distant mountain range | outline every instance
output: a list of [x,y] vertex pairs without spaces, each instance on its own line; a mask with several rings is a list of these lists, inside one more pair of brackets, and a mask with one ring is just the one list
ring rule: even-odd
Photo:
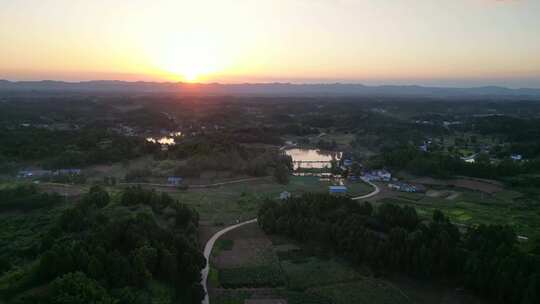
[[107,81],[69,82],[53,81],[28,81],[14,82],[0,79],[0,92],[22,92],[26,91],[37,92],[46,92],[117,93],[176,93],[188,95],[199,95],[222,96],[228,95],[239,96],[298,97],[352,97],[356,96],[391,97],[422,97],[445,98],[470,97],[494,97],[540,99],[540,89],[523,88],[515,89],[493,86],[462,88],[411,86],[388,85],[378,86],[367,86],[359,84],[305,84],[271,83],[221,84],[216,83],[204,84],[177,83],[167,82],[141,82]]

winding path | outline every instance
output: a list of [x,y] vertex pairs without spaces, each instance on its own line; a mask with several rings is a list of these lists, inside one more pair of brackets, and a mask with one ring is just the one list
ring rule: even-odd
[[201,270],[202,281],[201,282],[206,294],[204,300],[203,298],[202,304],[209,304],[209,299],[207,286],[207,282],[209,271],[210,266],[209,262],[211,252],[215,243],[219,237],[228,232],[244,225],[257,222],[257,218],[250,220],[227,227],[215,233],[207,242],[204,249],[204,256],[207,262],[205,268]]
[[[205,291],[205,297],[202,302],[202,304],[210,304],[209,300],[207,284],[208,276],[210,268],[210,264],[209,264],[211,252],[216,241],[224,234],[230,231],[245,225],[248,224],[257,222],[256,218],[244,222],[229,226],[217,232],[209,239],[205,245],[203,254],[206,259],[206,264],[205,268],[201,270],[201,275],[202,279],[201,282]],[[380,191],[379,187],[370,181],[365,180],[363,181],[374,187],[373,191],[367,194],[360,196],[352,198],[352,200],[359,200],[369,198],[378,194]]]
[[378,194],[380,191],[379,187],[375,184],[370,181],[369,181],[365,179],[361,179],[365,182],[375,188],[374,189],[373,191],[369,193],[364,195],[351,198],[353,200],[360,200],[369,198],[374,196]]

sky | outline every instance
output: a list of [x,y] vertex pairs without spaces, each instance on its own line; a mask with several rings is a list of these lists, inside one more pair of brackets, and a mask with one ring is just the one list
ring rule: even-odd
[[501,85],[511,87],[540,87],[540,1],[536,0],[196,0],[0,0],[0,79],[17,80],[39,80],[46,79],[70,81],[99,80],[216,82],[227,83],[262,82],[325,83],[338,82],[372,84],[411,84],[449,86]]

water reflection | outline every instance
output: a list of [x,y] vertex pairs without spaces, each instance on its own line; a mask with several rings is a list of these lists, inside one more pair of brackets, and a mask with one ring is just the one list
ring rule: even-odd
[[170,131],[169,136],[157,137],[147,137],[146,139],[148,142],[161,144],[162,145],[176,145],[175,138],[183,137],[183,133],[179,131],[174,131],[176,132],[171,132]]
[[302,149],[297,148],[293,149],[289,149],[285,150],[286,154],[292,157],[293,162],[295,170],[302,169],[318,169],[331,168],[331,161],[339,161],[342,156],[342,152],[330,151],[324,151],[317,149]]
[[175,139],[171,137],[165,137],[157,138],[149,137],[145,139],[148,140],[146,141],[153,143],[158,143],[164,145],[175,145]]

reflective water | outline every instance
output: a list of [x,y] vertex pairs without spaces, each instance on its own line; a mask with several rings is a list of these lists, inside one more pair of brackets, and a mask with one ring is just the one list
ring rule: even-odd
[[149,142],[154,143],[158,143],[162,145],[176,145],[175,138],[182,137],[182,132],[177,131],[179,132],[171,132],[170,131],[169,136],[157,137],[148,137],[145,139]]
[[174,138],[170,137],[165,137],[157,138],[150,137],[146,138],[147,141],[153,143],[158,143],[164,145],[175,145],[175,141]]
[[295,171],[300,168],[312,169],[316,169],[331,168],[331,161],[339,161],[342,156],[342,152],[330,151],[324,151],[317,149],[302,149],[297,148],[293,149],[289,149],[285,150],[286,154],[292,157]]

